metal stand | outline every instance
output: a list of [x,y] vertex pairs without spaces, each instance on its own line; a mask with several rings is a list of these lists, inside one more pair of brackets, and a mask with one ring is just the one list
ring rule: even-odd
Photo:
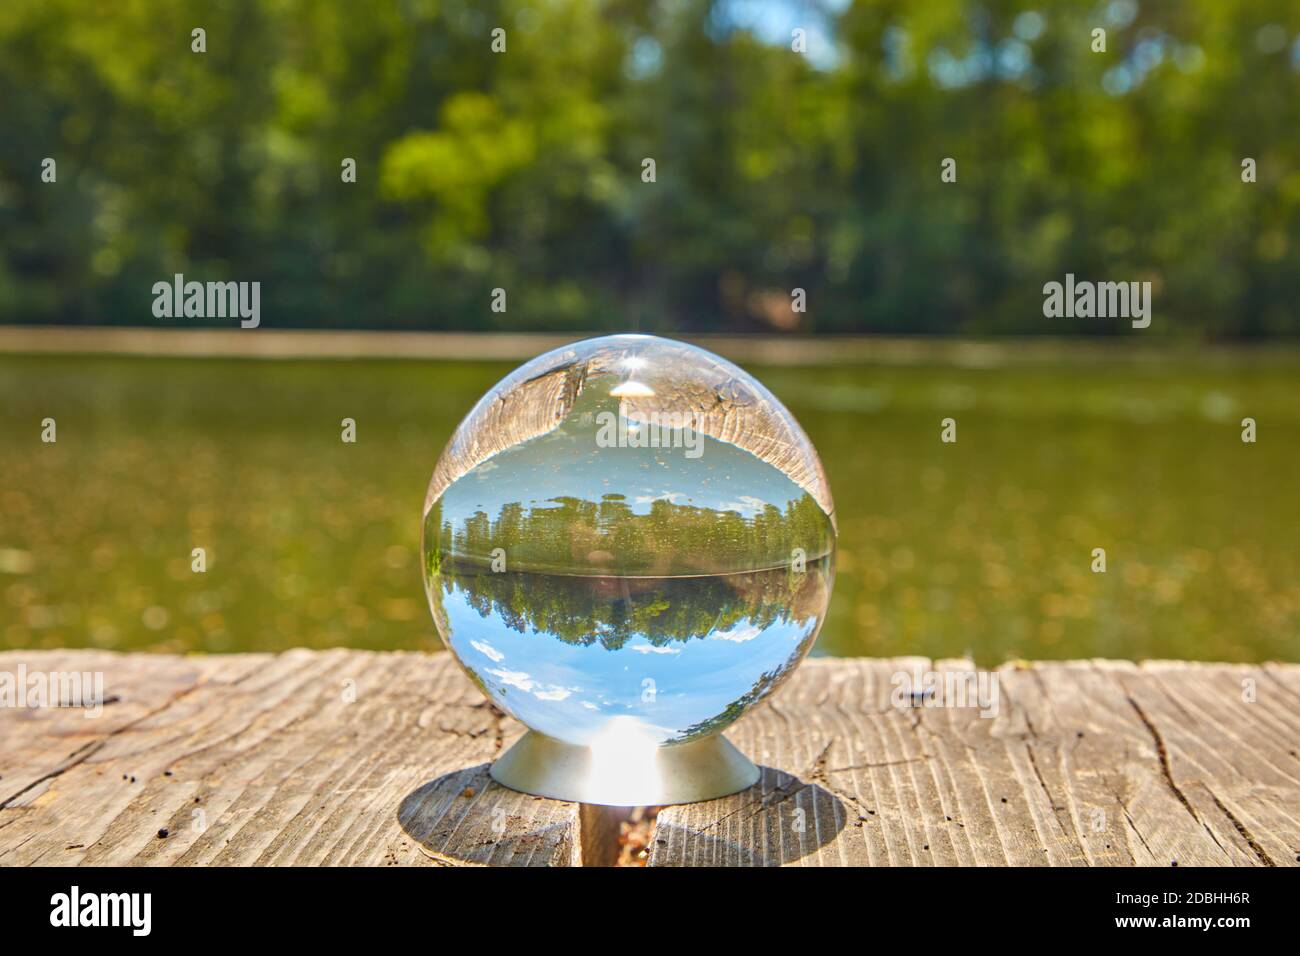
[[716,735],[685,743],[648,748],[591,748],[571,745],[530,730],[491,766],[491,778],[513,790],[572,802],[616,806],[657,806],[710,800],[744,790],[759,781],[759,768],[722,736]]

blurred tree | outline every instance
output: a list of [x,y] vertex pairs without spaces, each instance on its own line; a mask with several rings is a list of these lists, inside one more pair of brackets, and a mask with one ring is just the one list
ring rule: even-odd
[[[1300,281],[1300,96],[1300,8],[1291,0],[1111,0],[1087,6],[1065,0],[765,0],[387,0],[362,6],[302,0],[132,0],[97,10],[75,0],[6,0],[0,21],[0,322],[151,324],[151,284],[178,271],[199,279],[262,280],[264,326],[444,328],[1119,333],[1122,323],[1042,317],[1042,285],[1071,271],[1081,278],[1152,281],[1157,296],[1153,335],[1246,338],[1296,334]],[[57,184],[40,182],[43,158],[57,160]],[[1257,160],[1258,182],[1241,182],[1242,158]],[[508,290],[508,312],[490,310],[492,289]],[[190,51],[193,28],[207,30],[207,53]],[[1091,51],[1091,29],[1107,29],[1106,53]],[[357,160],[356,183],[339,178],[344,157]],[[807,312],[789,307],[793,288],[807,290]],[[957,182],[940,181],[943,159],[956,160]],[[656,181],[642,182],[643,159],[655,159]],[[505,29],[505,51],[492,51],[493,29]]]

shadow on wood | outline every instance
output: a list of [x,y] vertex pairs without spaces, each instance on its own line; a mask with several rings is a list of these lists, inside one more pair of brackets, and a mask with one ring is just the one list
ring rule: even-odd
[[402,829],[415,840],[427,857],[446,865],[566,866],[576,863],[579,829],[577,805],[514,792],[490,780],[488,762],[444,775],[415,789],[402,800],[397,815]]
[[776,866],[794,863],[833,842],[849,821],[850,813],[841,800],[822,787],[771,767],[762,766],[760,781],[752,788],[727,798],[674,808],[673,822],[667,822],[661,813],[652,845],[651,866],[702,865]]

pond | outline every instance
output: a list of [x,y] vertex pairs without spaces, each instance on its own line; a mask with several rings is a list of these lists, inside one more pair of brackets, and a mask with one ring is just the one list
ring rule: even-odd
[[[983,368],[860,366],[750,369],[790,407],[821,452],[836,502],[839,540],[834,598],[814,654],[974,658],[983,665],[1021,658],[1182,658],[1245,661],[1300,657],[1300,561],[1297,478],[1300,473],[1300,368],[1284,363],[1064,363]],[[420,583],[420,512],[433,464],[459,418],[509,366],[476,362],[320,362],[9,355],[0,358],[0,648],[83,646],[179,652],[275,650],[296,646],[433,649],[438,641]],[[1241,420],[1256,420],[1257,442],[1243,443]],[[56,420],[56,443],[40,440],[45,418]],[[340,440],[345,417],[355,420],[355,443]],[[192,570],[200,547],[207,570]]]

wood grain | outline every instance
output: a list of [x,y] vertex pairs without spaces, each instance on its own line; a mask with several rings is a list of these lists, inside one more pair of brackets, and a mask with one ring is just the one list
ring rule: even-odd
[[[901,707],[894,698],[894,674],[914,671],[969,672],[967,661],[810,659],[781,690],[727,733],[764,768],[759,785],[735,797],[660,811],[650,865],[1296,865],[1300,848],[1300,666],[1094,661],[1009,665],[997,670],[997,715],[982,718],[977,707],[934,706],[922,696]],[[0,653],[0,672],[99,671],[109,700],[96,718],[75,707],[0,708],[0,864],[307,865],[579,865],[582,837],[601,822],[575,805],[513,793],[488,780],[487,766],[523,729],[492,709],[447,655],[342,651],[196,657],[61,651]]]
[[[757,789],[712,803],[667,808],[660,812],[650,865],[1296,865],[1300,850],[1300,666],[1167,662],[1063,662],[1003,666],[998,672],[998,714],[985,719],[975,707],[897,706],[890,700],[894,673],[932,666],[924,659],[870,660],[808,660],[782,691],[728,731],[734,743],[766,766]],[[970,671],[969,662],[939,661],[935,671]]]
[[492,709],[447,656],[346,651],[195,657],[74,652],[0,653],[0,670],[102,670],[110,703],[92,720],[75,708],[0,709],[0,864],[363,865],[570,865],[577,847],[577,806],[518,794],[490,782],[486,767],[522,731]]

